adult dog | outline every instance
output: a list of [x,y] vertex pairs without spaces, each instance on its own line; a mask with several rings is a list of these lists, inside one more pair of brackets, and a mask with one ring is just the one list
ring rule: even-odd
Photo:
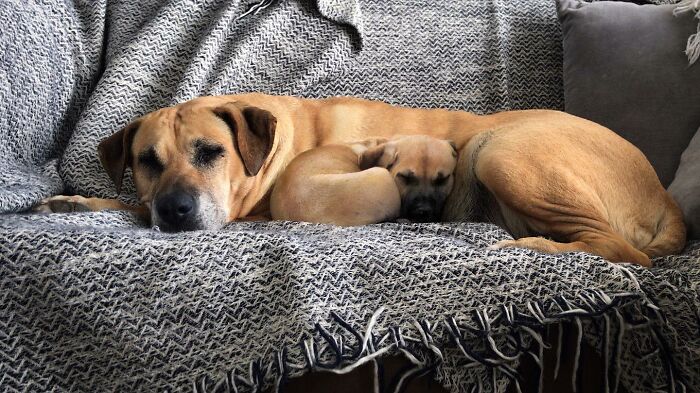
[[[98,149],[103,166],[119,191],[125,169],[131,166],[140,206],[131,208],[115,200],[59,196],[43,201],[42,210],[71,209],[129,209],[149,216],[153,224],[170,231],[218,228],[238,218],[268,214],[270,188],[287,164],[297,155],[316,146],[398,135],[423,134],[454,141],[460,154],[454,185],[443,219],[448,220],[468,219],[475,209],[507,228],[519,239],[496,246],[523,246],[547,252],[585,251],[616,261],[635,262],[649,267],[649,258],[679,252],[685,243],[685,230],[679,208],[662,187],[651,165],[637,148],[601,125],[557,111],[541,110],[511,111],[481,116],[465,112],[436,109],[413,109],[355,98],[305,99],[253,93],[233,96],[204,97],[147,114],[101,142]],[[486,195],[483,205],[476,189]]]

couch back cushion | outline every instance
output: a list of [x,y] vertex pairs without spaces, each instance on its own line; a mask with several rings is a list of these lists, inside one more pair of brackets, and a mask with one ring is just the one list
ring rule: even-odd
[[700,128],[695,135],[681,157],[681,161],[675,177],[668,190],[678,203],[683,211],[689,239],[700,239]]
[[563,28],[565,111],[599,123],[613,130],[634,144],[645,154],[656,170],[663,185],[668,186],[673,179],[682,153],[700,125],[700,63],[690,66],[684,52],[688,38],[698,30],[698,20],[690,13],[674,17],[673,13],[674,5],[639,5],[622,2],[608,2],[586,3],[574,0],[558,0],[558,14]]

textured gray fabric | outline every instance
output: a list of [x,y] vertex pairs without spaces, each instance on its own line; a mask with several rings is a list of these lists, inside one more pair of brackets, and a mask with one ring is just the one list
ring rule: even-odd
[[698,21],[691,12],[674,18],[672,5],[639,5],[621,2],[599,2],[590,4],[574,0],[559,0],[558,5],[563,32],[565,108],[567,112],[589,119],[604,125],[621,135],[643,151],[656,170],[663,185],[668,186],[672,180],[679,163],[680,156],[700,123],[700,64],[689,66],[684,51],[689,36],[697,31]]
[[[168,3],[156,16],[145,15],[140,4],[125,2],[121,24],[134,23],[134,16],[151,17],[153,22],[145,24],[139,34],[118,30],[110,33],[113,49],[107,53],[108,67],[77,126],[62,161],[61,174],[70,189],[83,194],[114,197],[114,189],[94,154],[95,143],[132,119],[152,110],[201,95],[251,91],[308,96],[352,95],[421,107],[449,107],[481,112],[533,107],[562,108],[560,33],[552,4],[546,0],[515,7],[509,2],[495,2],[490,5],[475,1],[425,5],[417,10],[414,4],[402,2],[363,2],[361,11],[351,2],[341,6],[323,2],[321,9],[332,10],[344,21],[357,23],[361,13],[366,32],[361,40],[362,50],[356,53],[360,40],[356,31],[317,17],[315,7],[306,3],[280,2],[266,9],[264,16],[235,20],[240,5],[219,3],[199,5],[181,22],[189,35],[176,34],[170,25],[157,19],[169,20],[179,14],[177,2]],[[130,37],[128,45],[120,46],[121,37]],[[130,183],[127,179],[125,186],[128,194]]]
[[[486,247],[507,235],[493,226],[476,224],[386,225],[347,229],[288,223],[233,223],[222,231],[167,234],[149,230],[123,212],[44,215],[7,214],[0,217],[0,385],[6,391],[232,391],[251,392],[307,370],[351,366],[386,350],[412,353],[420,370],[437,367],[438,379],[455,393],[482,387],[484,391],[501,391],[512,378],[518,355],[538,355],[538,335],[546,325],[563,321],[578,325],[606,356],[612,385],[617,378],[632,391],[700,386],[700,340],[697,314],[700,248],[692,244],[684,255],[657,261],[658,267],[650,270],[611,264],[586,254],[544,255],[524,250],[488,251]],[[63,188],[87,195],[110,197],[115,193],[94,152],[98,141],[145,112],[200,95],[257,91],[318,97],[348,94],[415,106],[448,107],[484,112],[518,108],[562,108],[561,36],[553,4],[549,0],[429,2],[265,1],[252,8],[248,2],[216,0],[205,2],[140,0],[72,2],[48,0],[30,3],[13,0],[0,2],[2,52],[0,162],[0,209],[14,213]],[[132,185],[122,198],[134,199]],[[373,324],[372,314],[386,307]]]
[[[30,383],[42,390],[53,388],[63,391],[187,390],[192,382],[207,392],[226,382],[226,372],[235,372],[239,391],[252,391],[251,385],[273,382],[278,376],[278,352],[284,353],[287,372],[293,377],[308,367],[322,368],[334,363],[333,351],[316,324],[338,340],[343,336],[345,365],[356,361],[357,339],[328,315],[334,311],[364,335],[373,311],[387,307],[372,330],[374,337],[368,355],[393,345],[392,328],[400,328],[406,349],[428,364],[440,350],[446,366],[437,371],[441,381],[455,392],[469,391],[476,378],[485,378],[484,367],[465,368],[471,358],[499,358],[486,344],[486,337],[495,338],[499,350],[512,356],[521,353],[503,340],[513,328],[528,339],[528,328],[541,333],[540,317],[545,324],[557,322],[556,314],[568,310],[599,330],[595,336],[605,337],[604,318],[586,319],[586,312],[601,312],[611,305],[625,317],[628,328],[619,350],[632,361],[619,371],[623,380],[662,385],[669,382],[664,369],[664,348],[650,338],[649,328],[672,329],[655,320],[650,326],[645,318],[645,294],[631,274],[658,274],[606,262],[602,259],[581,253],[552,256],[526,250],[488,251],[485,247],[508,236],[495,226],[479,224],[407,225],[389,224],[359,228],[341,228],[318,225],[277,223],[236,224],[215,232],[165,234],[145,229],[133,231],[133,219],[122,213],[62,214],[58,219],[41,215],[0,217],[0,236],[15,240],[3,243],[0,285],[3,295],[0,329],[5,335],[1,361],[6,368],[4,386],[10,391],[20,391]],[[680,319],[682,332],[660,330],[673,346],[675,336],[683,340],[685,351],[697,349],[697,329],[684,306],[673,305],[683,312],[668,317]],[[689,382],[695,382],[699,353],[691,352],[672,365],[688,373]],[[681,257],[667,259],[678,263],[674,274],[679,274],[700,257],[700,247]],[[445,331],[454,317],[468,355],[450,345],[452,336]],[[414,320],[429,324],[431,350],[422,345]],[[653,291],[657,302],[684,299],[677,293]],[[518,362],[509,360],[494,370],[499,380]],[[488,329],[479,326],[484,314],[490,320]],[[504,312],[505,305],[516,322],[509,324]],[[315,350],[307,361],[304,343]],[[32,241],[22,240],[25,230],[33,235]],[[638,354],[659,351],[641,361]],[[611,342],[607,361],[614,362]],[[262,373],[249,365],[258,363]],[[689,286],[682,293],[698,289]]]
[[680,164],[673,181],[668,189],[680,206],[683,211],[689,238],[694,239],[700,239],[700,131],[699,129],[682,155]]
[[60,192],[63,187],[56,170],[56,161],[48,162],[61,154],[71,134],[77,118],[87,99],[90,90],[96,82],[102,62],[102,30],[105,22],[104,7],[75,7],[65,4],[10,0],[0,3],[0,20],[3,24],[0,34],[0,128],[2,132],[0,147],[0,161],[2,169],[0,177],[0,212],[22,210],[43,197]]

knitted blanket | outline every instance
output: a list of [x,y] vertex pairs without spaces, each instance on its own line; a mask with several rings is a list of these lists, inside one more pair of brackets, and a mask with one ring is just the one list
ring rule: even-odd
[[[481,112],[523,108],[562,108],[561,36],[551,0],[521,2],[472,0],[448,2],[301,0],[276,1],[96,0],[83,2],[6,0],[0,3],[0,207],[0,364],[0,385],[4,391],[148,391],[257,392],[311,370],[347,371],[379,356],[403,352],[415,366],[411,375],[432,371],[450,391],[501,391],[519,381],[517,366],[523,355],[542,359],[542,332],[549,326],[571,324],[578,339],[596,346],[605,362],[607,387],[632,391],[693,391],[700,383],[700,244],[690,244],[683,255],[659,259],[653,269],[610,263],[582,252],[551,256],[521,249],[487,250],[487,246],[509,235],[489,224],[387,224],[353,228],[287,223],[234,223],[219,231],[167,234],[154,231],[124,212],[37,215],[22,213],[43,197],[64,192],[103,197],[117,197],[96,156],[96,143],[139,115],[198,96],[252,91],[307,96],[353,95],[412,106],[453,108]],[[133,185],[127,177],[122,198],[133,201]]]

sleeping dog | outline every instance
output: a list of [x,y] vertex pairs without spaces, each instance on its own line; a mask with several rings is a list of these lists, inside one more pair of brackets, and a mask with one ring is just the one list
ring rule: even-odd
[[401,218],[416,222],[440,221],[444,202],[452,187],[457,154],[453,143],[426,136],[406,136],[390,140],[375,139],[347,145],[327,145],[304,152],[294,159],[278,179],[272,191],[270,202],[272,219],[326,223],[347,226],[371,224]]
[[[296,156],[315,147],[356,141],[374,137],[392,138],[397,135],[426,135],[455,142],[459,155],[454,188],[445,205],[443,221],[482,219],[500,224],[517,239],[500,243],[496,247],[524,247],[550,253],[581,251],[599,255],[613,262],[624,261],[650,266],[650,258],[677,253],[685,246],[685,227],[680,209],[663,187],[649,162],[635,146],[601,125],[562,112],[546,110],[509,111],[484,115],[440,109],[424,109],[393,106],[383,102],[343,97],[316,100],[253,93],[239,95],[203,97],[146,114],[104,140],[98,146],[100,161],[119,192],[126,169],[131,167],[139,204],[131,207],[116,199],[89,198],[81,196],[55,196],[43,201],[37,210],[48,211],[122,209],[140,213],[164,231],[215,230],[233,221],[254,216],[269,216],[269,195],[279,175]],[[482,203],[473,190],[483,191],[487,203]]]

